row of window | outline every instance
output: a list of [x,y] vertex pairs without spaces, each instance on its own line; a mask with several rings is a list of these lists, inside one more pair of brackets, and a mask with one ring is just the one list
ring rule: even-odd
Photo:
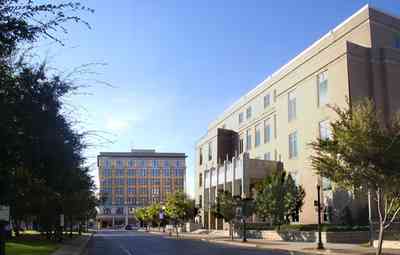
[[[328,104],[328,80],[327,73],[326,71],[317,75],[318,107]],[[296,91],[293,90],[288,93],[288,121],[291,122],[297,118],[297,108]],[[264,143],[270,143],[272,136],[272,130],[270,122],[270,119],[264,121],[263,134],[264,132]],[[293,157],[297,157],[297,133],[289,135],[289,144],[292,149],[289,154]],[[262,142],[261,137],[261,124],[257,124],[255,128],[255,134],[254,145],[255,147],[259,146]],[[246,130],[246,151],[251,150],[252,146],[252,141],[251,130]],[[266,94],[263,98],[264,102],[264,108],[268,108],[271,103],[271,98],[270,94]],[[242,136],[239,140],[239,153],[243,153],[244,149],[244,142]],[[212,160],[212,142],[209,142],[208,147],[208,160]],[[250,105],[246,110],[246,120],[250,119],[252,115],[252,108]],[[200,148],[199,155],[199,164],[202,165],[203,161],[203,155],[202,148]],[[239,124],[244,123],[244,113],[240,111],[239,116]],[[274,137],[276,137],[276,115],[274,115],[274,130],[275,134]],[[274,103],[276,100],[276,90],[274,90]]]
[[[129,169],[126,171],[123,169],[116,169],[115,171],[115,175],[118,176],[125,176],[125,172],[129,176],[146,176],[151,173],[151,176],[161,176],[161,172],[164,176],[184,176],[185,172],[185,168],[180,168],[172,169],[168,168],[160,169],[156,168],[154,169],[149,169],[151,170],[145,169]],[[103,176],[112,176],[112,169],[103,169]]]
[[[317,75],[317,83],[318,99],[318,103],[317,101],[318,106],[326,105],[328,101],[328,84],[327,73],[326,71]],[[296,107],[296,98],[295,91],[288,92],[288,120],[289,122],[296,119],[297,110]],[[270,94],[268,94],[263,97],[264,103],[264,109],[270,107]],[[252,115],[252,107],[250,106],[246,108],[246,120],[250,119]],[[239,112],[238,119],[239,125],[244,122],[244,112]],[[276,90],[274,90],[274,103],[276,100]]]
[[104,159],[103,162],[103,167],[108,169],[112,168],[112,161],[114,161],[115,166],[117,169],[121,169],[126,168],[123,166],[127,166],[129,169],[136,168],[146,168],[149,164],[153,168],[159,168],[163,167],[166,168],[174,166],[178,168],[180,167],[184,167],[184,160],[143,160],[145,159],[135,160],[131,159],[127,160],[122,160],[120,159],[116,160]]
[[[252,117],[252,107],[250,106],[248,106],[245,112],[246,116],[244,116],[244,112],[240,112],[238,115],[238,121],[239,125],[245,122],[244,117],[246,117],[246,120],[250,120]],[[269,92],[268,94],[264,95],[263,100],[263,105],[264,109],[268,108],[271,104],[271,96]],[[276,90],[274,90],[274,96],[273,94],[274,102],[276,102]]]
[[[125,185],[125,181],[129,186],[136,185],[159,185],[161,184],[161,180],[157,178],[153,179],[140,178],[136,179],[134,179],[130,178],[126,180],[124,179],[114,179],[114,184],[117,185],[121,186]],[[181,179],[173,179],[168,179],[164,180],[163,184],[167,186],[172,184],[173,183],[176,185],[184,185],[184,180],[183,178]],[[110,190],[111,192],[111,186],[109,180],[106,180],[101,182],[101,189],[105,191]]]

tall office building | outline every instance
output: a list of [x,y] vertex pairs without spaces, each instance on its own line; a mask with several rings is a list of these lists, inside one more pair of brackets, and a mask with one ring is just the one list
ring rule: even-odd
[[164,203],[168,195],[177,191],[184,191],[185,183],[186,165],[185,160],[187,156],[183,153],[160,153],[153,150],[133,150],[130,152],[101,152],[98,156],[98,163],[100,187],[100,198],[102,202],[98,216],[98,220],[102,227],[111,226],[120,226],[133,223],[135,222],[134,213],[135,208],[146,206],[156,202]]
[[316,175],[309,159],[313,152],[308,144],[318,138],[330,138],[330,122],[338,118],[327,104],[335,104],[340,107],[347,107],[347,99],[352,103],[361,98],[368,97],[373,99],[382,113],[382,121],[388,120],[400,107],[400,18],[369,6],[365,6],[274,73],[228,108],[222,115],[209,124],[206,134],[200,138],[196,146],[196,199],[198,204],[202,205],[202,222],[205,227],[221,228],[222,224],[216,219],[209,209],[219,190],[230,190],[235,196],[252,197],[254,184],[269,172],[277,168],[286,170],[293,176],[297,183],[304,187],[306,194],[305,203],[299,217],[292,220],[305,224],[315,223],[317,219],[314,202],[317,198],[316,184],[322,185],[323,217],[324,222],[334,222],[348,205],[351,209],[355,219],[361,212],[352,194],[337,191],[331,182]]

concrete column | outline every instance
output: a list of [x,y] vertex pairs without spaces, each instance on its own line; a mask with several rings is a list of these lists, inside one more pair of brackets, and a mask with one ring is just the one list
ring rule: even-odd
[[212,182],[211,184],[212,180],[212,167],[209,171],[209,184],[208,201],[208,228],[210,231],[211,227],[211,192]]
[[237,160],[240,158],[234,157],[233,156],[232,163],[233,164],[232,171],[232,196],[235,196],[236,194],[235,181],[236,175],[235,171],[236,173],[237,164]]
[[129,214],[129,208],[127,207],[125,207],[125,226],[129,224],[128,216]]

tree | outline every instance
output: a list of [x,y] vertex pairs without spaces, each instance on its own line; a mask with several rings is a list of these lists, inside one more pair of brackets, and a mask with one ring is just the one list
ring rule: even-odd
[[67,33],[67,30],[64,26],[65,23],[70,22],[82,23],[89,27],[89,24],[76,15],[69,15],[69,13],[77,13],[83,11],[93,12],[93,10],[84,6],[78,2],[67,2],[59,4],[42,3],[38,4],[34,3],[34,1],[14,0],[0,0],[0,60],[11,55],[20,43],[27,42],[31,43],[36,41],[43,36],[49,38],[62,44],[61,40],[56,36],[57,32]]
[[318,139],[311,144],[315,152],[312,158],[312,164],[318,174],[330,179],[338,185],[351,191],[355,191],[364,187],[371,191],[377,204],[377,211],[379,218],[379,238],[376,253],[381,255],[384,232],[399,215],[400,209],[400,119],[398,113],[387,121],[383,121],[382,116],[372,100],[365,99],[352,105],[345,109],[341,109],[335,105],[331,107],[338,116],[337,120],[331,123],[332,138],[324,140]]
[[146,211],[154,227],[154,225],[159,226],[160,222],[159,213],[160,213],[162,208],[160,204],[158,203],[154,203],[152,204],[146,208]]
[[229,224],[229,233],[232,239],[233,239],[233,220],[235,219],[236,213],[237,202],[230,192],[228,191],[219,191],[218,193],[217,200],[216,204],[213,205],[212,211],[216,214],[217,218],[221,218],[228,222]]
[[144,208],[139,208],[135,210],[135,217],[143,224],[141,225],[146,225],[147,228],[147,224],[151,221],[151,219],[150,215],[149,215],[146,207],[142,207]]
[[189,199],[183,192],[176,192],[168,197],[166,202],[165,205],[166,206],[165,211],[166,215],[172,220],[176,230],[177,238],[179,237],[178,232],[178,226],[180,223],[190,219],[193,217],[193,213],[195,210],[194,204],[193,200]]
[[256,206],[256,215],[264,220],[269,219],[273,225],[280,227],[283,224],[289,222],[289,218],[299,213],[303,204],[305,193],[302,187],[296,185],[291,175],[284,172],[277,171],[269,175],[256,187],[257,195],[255,200]]

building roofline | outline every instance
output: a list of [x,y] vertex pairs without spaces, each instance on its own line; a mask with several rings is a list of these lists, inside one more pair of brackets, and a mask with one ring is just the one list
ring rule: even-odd
[[369,5],[368,3],[361,8],[334,28],[332,29],[317,40],[308,47],[302,51],[293,58],[291,59],[285,64],[275,71],[265,79],[261,82],[254,88],[252,89],[243,96],[242,96],[231,105],[227,109],[208,125],[208,130],[212,129],[215,125],[221,121],[227,115],[234,111],[238,108],[243,104],[247,102],[246,98],[250,97],[266,84],[266,83],[280,74],[288,67],[296,61],[311,51],[315,46],[345,25],[351,20],[358,15],[364,11],[368,9],[373,9],[388,15],[394,16]]
[[169,153],[151,152],[141,151],[138,151],[134,152],[100,152],[98,156],[99,157],[138,157],[155,158],[159,157],[164,158],[185,158],[188,156],[184,153]]

